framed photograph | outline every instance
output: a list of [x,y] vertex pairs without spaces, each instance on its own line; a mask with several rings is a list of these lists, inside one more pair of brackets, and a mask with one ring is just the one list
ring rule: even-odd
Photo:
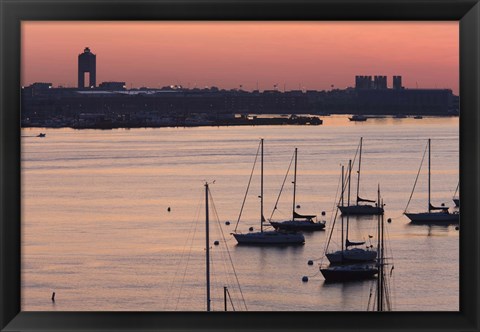
[[315,330],[478,331],[479,151],[479,126],[480,4],[476,1],[244,1],[88,1],[1,1],[1,235],[0,331],[83,330]]

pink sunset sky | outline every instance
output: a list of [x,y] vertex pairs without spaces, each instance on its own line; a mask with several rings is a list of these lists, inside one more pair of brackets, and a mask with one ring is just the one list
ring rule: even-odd
[[329,90],[333,86],[341,89],[355,85],[355,75],[387,75],[388,87],[392,86],[392,75],[403,76],[403,85],[408,88],[451,88],[457,95],[459,88],[459,22],[99,22],[27,22],[22,22],[22,86],[37,82],[49,82],[56,86],[77,87],[77,57],[88,46],[97,57],[97,84],[106,81],[125,81],[129,88],[145,86],[155,88],[174,84],[192,88],[196,87],[215,86],[226,89],[239,88],[240,84],[246,90],[254,90],[258,86],[261,90],[272,89],[276,83],[280,90],[306,89],[317,90]]

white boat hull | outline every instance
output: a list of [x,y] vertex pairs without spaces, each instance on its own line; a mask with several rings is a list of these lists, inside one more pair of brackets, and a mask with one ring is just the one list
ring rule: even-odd
[[405,213],[405,214],[411,221],[412,222],[420,222],[424,223],[433,222],[431,223],[440,222],[447,222],[458,223],[459,221],[459,216],[461,216],[457,213],[431,212],[425,212],[423,213]]
[[305,240],[303,234],[299,233],[285,233],[274,231],[267,231],[265,232],[257,232],[242,234],[233,234],[234,238],[237,240],[238,244],[261,245],[294,245],[304,244]]

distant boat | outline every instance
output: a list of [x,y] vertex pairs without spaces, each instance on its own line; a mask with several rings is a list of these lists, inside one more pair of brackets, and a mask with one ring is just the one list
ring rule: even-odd
[[[331,264],[343,264],[348,263],[369,262],[374,261],[377,255],[376,251],[369,248],[364,249],[357,247],[365,244],[365,242],[354,242],[349,240],[349,215],[347,215],[346,224],[344,221],[344,216],[342,213],[341,218],[341,249],[336,251],[329,251],[330,240],[327,243],[325,255]],[[348,180],[348,191],[350,191],[350,178],[352,164],[350,159],[349,164],[347,182]],[[345,189],[345,180],[343,165],[342,168],[342,193]],[[333,225],[328,238],[331,239],[335,227]],[[350,200],[348,197],[347,202],[348,207]],[[341,200],[343,200],[343,192],[342,196]]]
[[458,181],[457,187],[454,194],[452,199],[455,204],[455,207],[459,207],[460,205],[460,198],[461,197],[457,196],[457,194],[459,187],[459,183]]
[[[293,193],[293,197],[292,216],[291,220],[284,221],[280,222],[275,222],[270,220],[270,224],[277,230],[292,231],[308,231],[323,230],[325,227],[325,222],[315,221],[317,215],[302,215],[297,213],[295,209],[296,207],[296,195],[297,173],[297,148],[295,148],[294,157],[294,170]],[[276,208],[277,208],[275,204],[274,212]],[[285,176],[285,181],[287,178]],[[287,173],[288,176],[288,170]]]
[[[357,176],[356,204],[352,205],[344,206],[344,201],[342,195],[341,205],[337,206],[343,214],[360,215],[374,215],[383,214],[384,212],[383,206],[375,206],[367,203],[375,203],[375,201],[362,198],[360,198],[359,193],[360,184],[361,166],[362,148],[363,142],[363,138],[361,136],[359,146],[359,158]],[[350,179],[348,179],[348,180],[350,184]],[[350,196],[348,199],[350,200]],[[343,196],[343,190],[342,193]]]
[[407,115],[403,114],[397,114],[392,118],[407,118]]
[[366,121],[367,119],[368,118],[363,115],[354,115],[351,117],[349,117],[349,120],[352,121]]
[[40,133],[35,137],[44,137],[47,135],[44,133]]
[[[436,207],[431,204],[431,139],[428,139],[428,146],[427,144],[428,152],[428,199],[427,212],[414,213],[410,213],[406,212],[408,208],[408,201],[404,214],[414,223],[430,223],[446,222],[459,223],[459,213],[449,213],[448,207],[444,206]],[[419,173],[422,166],[423,158],[420,166]],[[415,189],[415,184],[412,191],[412,196]]]
[[423,119],[423,116],[419,115],[415,116],[414,115],[414,119]]
[[[237,233],[237,227],[232,234],[237,241],[239,245],[297,245],[304,244],[305,240],[303,234],[294,232],[286,232],[274,230],[265,232],[264,227],[265,220],[263,212],[263,146],[264,140],[261,139],[259,148],[261,157],[260,193],[260,232],[241,233]],[[247,196],[250,185],[251,177],[250,179],[245,197],[237,222],[237,226],[240,220],[243,209],[243,205]],[[259,152],[259,151],[257,151],[253,168],[254,170]]]

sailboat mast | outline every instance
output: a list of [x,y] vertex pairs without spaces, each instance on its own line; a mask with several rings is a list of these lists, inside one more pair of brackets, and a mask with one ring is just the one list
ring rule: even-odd
[[227,308],[227,288],[228,287],[224,286],[224,311],[228,311]]
[[[344,218],[342,213],[341,216],[341,251],[343,256],[344,246],[344,232],[343,234],[344,228]],[[344,188],[345,190],[344,183],[344,165],[342,165],[342,175],[341,173],[342,179],[342,196],[341,200],[342,202],[342,206],[344,206]]]
[[261,184],[260,203],[260,210],[261,216],[260,215],[261,228],[261,232],[263,232],[263,224],[264,220],[263,207],[263,200],[264,194],[263,196],[264,185],[263,181],[264,173],[264,155],[263,146],[264,140],[262,137],[261,142]]
[[362,149],[363,137],[361,137],[360,140],[359,157],[358,175],[357,180],[357,191],[356,200],[358,206],[359,193],[360,175],[361,167],[361,163]]
[[[384,311],[385,299],[385,279],[384,268],[385,264],[384,259],[385,261],[384,244],[384,216],[382,213],[381,218],[381,262],[380,266],[381,278],[381,304],[380,311]],[[382,206],[383,204],[383,199],[382,201]]]
[[[349,160],[348,180],[348,189],[347,204],[348,208],[350,205],[351,185],[351,176],[352,166],[352,162],[353,161]],[[347,216],[346,228],[346,232],[345,237],[346,237],[346,241],[348,241],[349,221],[349,217],[350,213],[348,213]]]
[[431,139],[428,139],[428,211],[430,214],[431,210]]
[[[383,284],[382,286],[383,280],[383,266],[382,239],[381,241],[382,236],[381,223],[383,216],[378,214],[377,225],[377,263],[379,268],[377,282],[377,311],[383,311],[382,309],[383,297],[382,292]],[[377,198],[378,206],[380,206],[380,189],[378,185]]]
[[207,311],[211,311],[210,308],[211,301],[210,296],[210,264],[209,237],[209,218],[208,197],[208,183],[206,183],[205,186],[205,195],[206,217],[205,221],[206,233],[206,281]]
[[295,209],[296,191],[296,185],[297,167],[297,148],[295,148],[295,152],[294,171],[294,177],[293,186],[294,184],[293,191],[293,199],[292,216],[292,220],[295,220]]
[[345,186],[344,181],[345,183],[344,174],[344,165],[342,165],[341,182],[342,182],[341,193],[341,205],[343,208],[344,204],[344,194]]

